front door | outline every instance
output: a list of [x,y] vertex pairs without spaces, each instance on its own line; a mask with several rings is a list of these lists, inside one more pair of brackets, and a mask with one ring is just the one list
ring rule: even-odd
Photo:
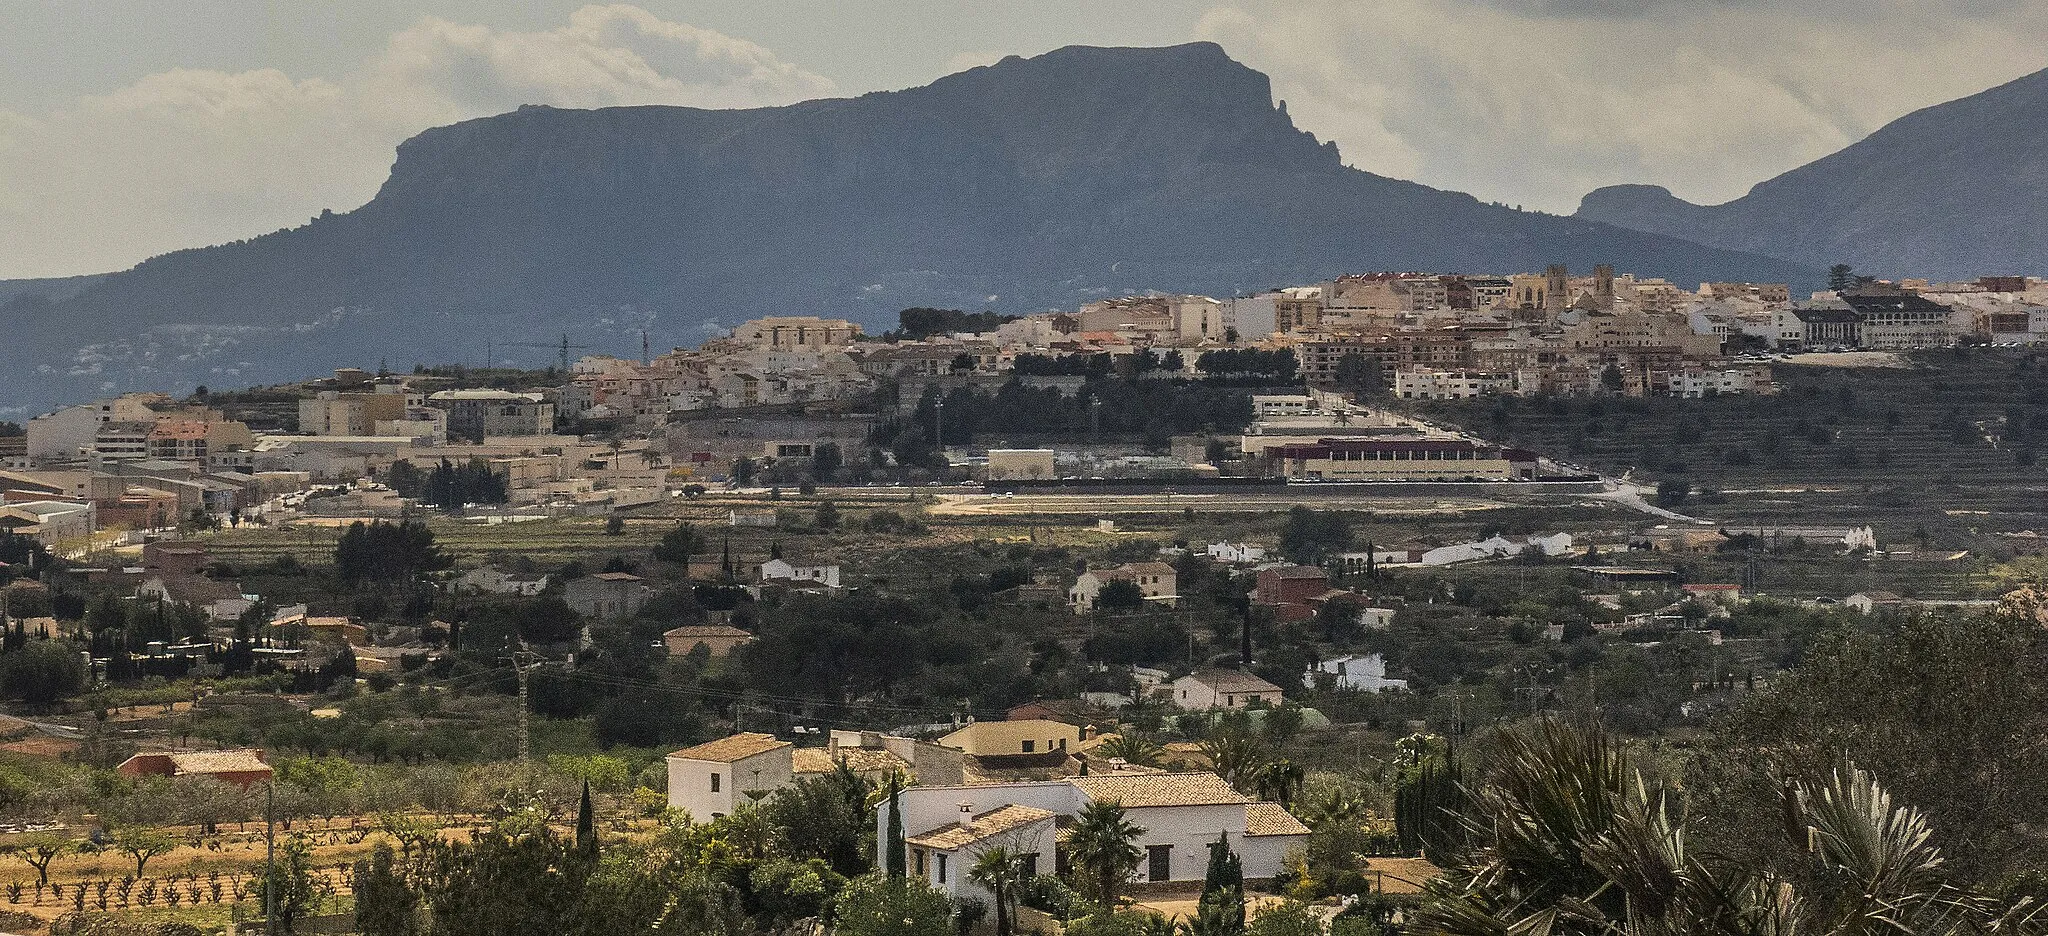
[[1153,845],[1147,847],[1148,867],[1148,880],[1155,882],[1168,881],[1171,876],[1171,845]]

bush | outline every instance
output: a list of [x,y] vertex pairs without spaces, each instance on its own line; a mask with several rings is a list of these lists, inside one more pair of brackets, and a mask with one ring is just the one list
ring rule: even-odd
[[952,905],[943,893],[919,880],[891,879],[881,874],[869,874],[851,881],[834,902],[836,923],[833,929],[835,936],[932,936],[949,930],[953,914]]
[[1293,900],[1285,900],[1258,913],[1245,929],[1246,936],[1323,936],[1324,932],[1320,916],[1309,904]]

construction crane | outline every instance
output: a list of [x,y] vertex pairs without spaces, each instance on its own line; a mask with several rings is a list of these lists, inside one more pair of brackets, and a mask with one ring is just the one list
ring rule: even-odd
[[570,368],[569,354],[571,349],[587,350],[592,346],[570,343],[567,335],[563,334],[559,342],[542,343],[534,342],[508,342],[505,346],[518,347],[546,348],[557,349],[559,353],[559,368],[562,373],[567,374]]

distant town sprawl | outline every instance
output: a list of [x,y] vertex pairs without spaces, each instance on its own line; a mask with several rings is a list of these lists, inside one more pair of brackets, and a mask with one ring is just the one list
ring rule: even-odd
[[[352,369],[266,394],[131,394],[61,409],[29,420],[22,435],[0,439],[13,525],[50,542],[79,541],[95,530],[165,528],[202,516],[236,523],[271,499],[320,483],[386,476],[394,464],[478,463],[507,487],[510,503],[627,507],[699,482],[777,483],[776,465],[824,461],[875,470],[924,467],[928,477],[1006,482],[1235,476],[1324,480],[1524,480],[1580,474],[1580,469],[1350,400],[1456,400],[1490,396],[1708,396],[1773,394],[1772,359],[1789,353],[2033,344],[2048,338],[2048,280],[1992,275],[1969,283],[1877,282],[1837,267],[1829,290],[1795,301],[1784,284],[1704,283],[1696,291],[1599,267],[1581,277],[1556,264],[1540,273],[1494,276],[1369,273],[1224,300],[1183,294],[1100,299],[1073,311],[1014,316],[931,309],[906,309],[899,329],[872,337],[851,321],[804,316],[758,318],[700,346],[632,359],[591,355],[539,373],[423,367],[408,375]],[[1112,374],[1244,389],[1208,398],[1133,395],[1110,401],[1087,389],[1090,377]],[[1148,442],[1135,450],[1099,445],[1105,432]]]

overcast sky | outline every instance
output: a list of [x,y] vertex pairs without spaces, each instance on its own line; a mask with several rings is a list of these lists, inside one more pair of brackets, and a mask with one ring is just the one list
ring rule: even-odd
[[362,205],[382,181],[397,142],[426,127],[533,103],[585,107],[635,103],[750,106],[913,86],[965,67],[1070,44],[1161,45],[1208,38],[1269,76],[1300,126],[1337,143],[1350,165],[1508,203],[1568,214],[1588,189],[1618,182],[1659,183],[1696,202],[1738,198],[1751,184],[1838,149],[1910,110],[1962,96],[2048,66],[2048,2],[2016,0],[1037,0],[1028,3],[919,0],[644,0],[631,6],[532,0],[347,0],[0,0],[0,279],[116,270],[167,250],[247,237]]

